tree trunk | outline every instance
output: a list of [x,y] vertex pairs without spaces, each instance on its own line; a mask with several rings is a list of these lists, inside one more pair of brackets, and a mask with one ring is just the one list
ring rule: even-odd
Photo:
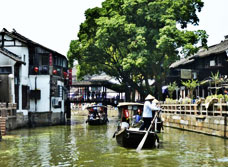
[[125,101],[128,102],[130,101],[130,90],[128,86],[126,84],[125,89]]
[[156,82],[155,87],[156,93],[156,97],[159,99],[157,100],[162,100],[162,85],[160,81],[159,81],[157,82]]

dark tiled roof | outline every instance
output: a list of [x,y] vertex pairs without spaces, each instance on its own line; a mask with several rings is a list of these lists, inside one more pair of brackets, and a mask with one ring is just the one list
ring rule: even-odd
[[211,46],[207,49],[202,49],[195,54],[197,55],[186,57],[188,58],[184,58],[178,61],[177,61],[170,65],[170,68],[175,68],[181,65],[183,65],[193,62],[195,57],[199,57],[200,58],[209,56],[213,54],[219,54],[223,52],[227,52],[225,51],[228,50],[228,40],[225,40],[220,43],[212,46]]
[[228,51],[228,40],[225,40],[220,43],[216,45],[210,46],[207,51],[205,48],[204,50],[200,51],[195,55],[198,55],[200,57],[204,57],[208,56],[212,54],[218,54],[226,51],[227,49]]
[[0,53],[1,53],[15,61],[20,62],[18,63],[27,64],[23,61],[22,61],[20,57],[19,57],[15,54],[4,48],[0,48]]
[[57,52],[42,45],[33,41],[26,37],[20,34],[14,29],[12,29],[14,30],[10,33],[17,37],[25,41],[30,44],[39,46],[46,49],[46,50],[50,50],[48,51],[55,53],[64,57],[65,57],[65,56]]
[[20,42],[27,43],[26,41],[20,38],[19,38],[8,31],[7,29],[3,28],[1,32],[2,33],[4,33],[11,37],[20,41]]
[[1,32],[6,34],[11,37],[16,39],[26,44],[29,44],[38,46],[43,48],[51,52],[59,55],[65,58],[66,58],[65,56],[57,52],[42,45],[33,41],[26,37],[20,34],[19,34],[14,28],[12,32],[10,32],[4,28],[3,29]]
[[72,83],[72,87],[85,87],[89,86],[93,87],[92,86],[96,87],[96,86],[100,87],[101,86],[105,86],[105,87],[118,92],[123,92],[126,90],[120,85],[116,84],[109,82],[111,81],[103,80],[83,80],[85,81],[80,81],[74,82]]
[[89,81],[81,81],[73,82],[73,84],[71,85],[76,86],[99,86],[107,84],[109,84],[109,82],[105,80],[91,80]]
[[188,57],[186,58],[180,59],[180,60],[175,62],[170,65],[170,68],[175,68],[181,65],[184,65],[194,61],[194,59],[190,59],[193,57]]

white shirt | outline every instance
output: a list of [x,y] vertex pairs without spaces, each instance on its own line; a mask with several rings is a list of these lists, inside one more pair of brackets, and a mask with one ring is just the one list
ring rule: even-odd
[[145,101],[143,111],[143,117],[146,118],[152,118],[152,110],[160,110],[160,108],[156,107],[156,104],[154,103],[149,102],[151,101]]

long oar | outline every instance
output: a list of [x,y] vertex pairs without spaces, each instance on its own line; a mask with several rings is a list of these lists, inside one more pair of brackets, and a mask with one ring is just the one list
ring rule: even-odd
[[146,132],[146,133],[138,146],[136,150],[138,152],[141,150],[147,138],[149,132],[151,128],[152,127],[155,120],[157,116],[157,111],[156,113],[153,120],[152,120],[150,125],[147,131]]

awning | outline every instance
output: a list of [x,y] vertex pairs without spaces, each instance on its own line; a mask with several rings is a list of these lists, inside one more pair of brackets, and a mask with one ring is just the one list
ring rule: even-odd
[[166,89],[168,89],[168,85],[164,86],[162,86],[162,93],[165,93]]

